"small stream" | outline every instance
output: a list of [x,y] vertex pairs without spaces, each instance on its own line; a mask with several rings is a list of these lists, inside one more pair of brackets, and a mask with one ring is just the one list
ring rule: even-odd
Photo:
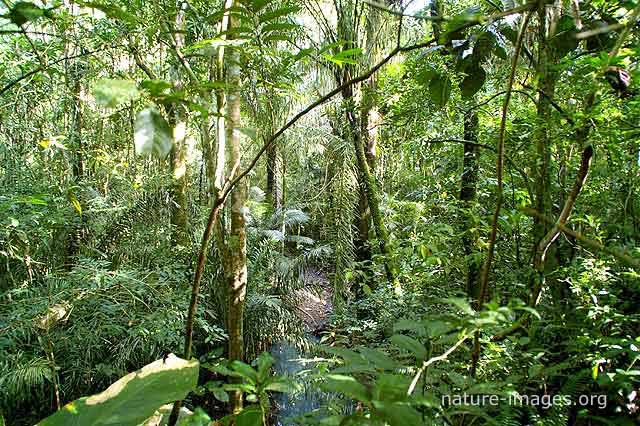
[[[274,394],[275,411],[274,409],[275,419],[274,424],[278,426],[289,426],[297,424],[295,418],[309,412],[318,409],[325,404],[330,396],[326,393],[308,383],[305,382],[304,378],[296,375],[302,371],[308,369],[313,368],[313,364],[301,361],[302,358],[306,358],[307,354],[301,352],[294,346],[286,342],[279,342],[272,346],[271,353],[275,360],[274,369],[276,374],[285,376],[291,378],[301,386],[301,389],[290,393],[278,393]],[[306,338],[312,343],[319,343],[319,338],[312,334],[308,333]]]
[[[273,424],[277,426],[288,426],[297,425],[296,418],[322,408],[337,397],[334,394],[322,391],[317,385],[298,373],[315,368],[315,363],[304,360],[314,358],[310,351],[301,351],[294,345],[284,341],[273,344],[270,352],[275,359],[274,369],[276,374],[288,377],[298,384],[300,389],[289,393],[277,393],[273,395],[274,401]],[[307,346],[312,346],[319,343],[320,339],[316,334],[329,320],[333,307],[331,302],[332,294],[326,274],[313,268],[305,272],[304,280],[310,287],[325,288],[319,292],[302,289],[297,292],[299,302],[298,309],[298,315],[301,321],[305,323]]]

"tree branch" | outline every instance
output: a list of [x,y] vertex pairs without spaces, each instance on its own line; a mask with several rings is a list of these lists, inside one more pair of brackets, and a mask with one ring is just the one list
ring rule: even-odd
[[[99,52],[103,52],[104,48],[94,50],[60,58],[36,68],[30,71],[18,78],[12,81],[3,87],[0,91],[0,96],[1,96],[22,81],[40,72],[47,70],[53,66],[63,62],[67,60],[92,55]],[[114,47],[122,47],[120,46],[111,46]]]
[[[496,205],[492,220],[492,226],[489,239],[488,253],[482,268],[480,278],[480,291],[477,303],[477,308],[481,310],[487,292],[489,275],[494,255],[497,237],[499,217],[502,206],[503,198],[503,181],[504,151],[507,115],[516,72],[525,33],[532,13],[527,13],[520,29],[516,43],[509,79],[507,85],[507,92],[504,99],[498,144],[496,167],[497,182],[498,184],[497,190]],[[472,354],[471,377],[475,376],[476,371],[481,349],[479,339],[480,331],[476,331],[474,338],[474,348]]]
[[[496,147],[490,145],[484,144],[462,139],[447,138],[443,139],[428,140],[424,142],[428,144],[445,143],[449,142],[461,144],[465,144],[474,146],[492,151],[497,152]],[[514,169],[519,173],[527,187],[529,194],[532,194],[529,179],[526,173],[518,167],[513,159],[505,154],[505,159],[510,165]]]

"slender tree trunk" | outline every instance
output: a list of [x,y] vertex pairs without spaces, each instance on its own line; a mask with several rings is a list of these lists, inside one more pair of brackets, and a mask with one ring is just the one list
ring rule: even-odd
[[274,211],[277,211],[281,209],[283,205],[283,159],[278,144],[274,143],[269,146],[266,153],[267,183],[267,201]]
[[[360,185],[360,189],[364,195],[359,203],[360,217],[358,222],[363,222],[366,214],[364,199],[366,198],[366,202],[376,235],[381,253],[384,257],[384,264],[387,280],[395,286],[396,290],[400,290],[393,265],[391,248],[389,244],[389,236],[380,209],[380,193],[372,166],[375,166],[375,160],[367,158],[367,146],[371,143],[363,133],[362,129],[364,120],[362,116],[358,117],[356,113],[356,105],[353,87],[345,87],[342,93],[345,108],[346,126],[345,133],[354,146]],[[354,33],[356,11],[357,3],[338,11],[338,39],[352,41],[346,47],[357,47],[357,34]],[[353,66],[347,65],[342,69],[337,71],[337,80],[339,84],[349,80],[353,71]],[[370,19],[368,39],[373,46],[373,33],[380,28]],[[364,225],[359,226],[359,239],[363,241],[365,230]],[[372,109],[365,106],[366,114]],[[359,108],[361,114],[363,108]]]
[[[461,180],[460,200],[465,210],[465,232],[462,239],[467,268],[466,287],[468,295],[472,301],[477,302],[480,295],[480,287],[478,279],[481,265],[478,259],[474,257],[476,243],[477,237],[475,232],[470,231],[474,226],[473,213],[472,211],[477,198],[477,187],[479,176],[479,166],[480,148],[476,145],[472,143],[465,143],[463,149],[463,169]],[[477,143],[479,121],[476,109],[472,109],[464,115],[464,140]]]
[[369,165],[365,151],[364,142],[361,136],[359,127],[353,110],[347,110],[348,123],[350,127],[350,135],[354,144],[355,151],[360,180],[360,183],[365,192],[368,205],[370,210],[374,228],[378,240],[380,251],[385,256],[385,270],[388,281],[392,283],[396,286],[398,285],[392,263],[392,254],[389,242],[389,238],[385,224],[380,209],[380,195],[375,176],[373,174]]
[[[378,131],[377,127],[379,116],[375,104],[375,92],[377,88],[377,77],[373,74],[367,81],[363,82],[361,90],[362,94],[360,105],[360,128],[359,133],[365,146],[365,154],[370,171],[375,177]],[[358,261],[370,261],[372,255],[369,241],[370,224],[372,219],[365,185],[361,184],[360,188],[356,221],[357,233],[354,242],[356,250],[355,254]],[[375,63],[378,59],[379,53],[378,45],[380,34],[380,11],[370,5],[367,9],[367,18],[365,30],[366,60],[367,65]]]
[[83,72],[82,67],[78,61],[73,65],[72,76],[73,81],[72,102],[71,112],[72,118],[71,140],[75,155],[73,166],[73,178],[77,183],[84,175],[84,148],[82,138],[82,114],[81,95],[82,91],[81,82]]
[[[549,132],[548,132],[552,111],[551,100],[554,95],[557,76],[549,69],[554,59],[547,40],[547,30],[550,24],[547,16],[546,3],[541,3],[538,12],[539,27],[538,32],[538,45],[540,50],[537,67],[538,81],[537,118],[535,138],[536,157],[535,172],[535,205],[537,211],[546,216],[551,216],[550,160],[551,156]],[[534,218],[533,237],[535,247],[549,229],[549,225],[539,218]]]
[[[187,199],[187,172],[186,145],[187,123],[186,111],[183,105],[173,104],[169,109],[170,119],[173,129],[174,146],[171,152],[171,158],[172,186],[171,191],[174,204],[172,208],[171,221],[173,229],[172,240],[173,244],[185,246],[189,243],[188,228]],[[175,43],[177,51],[182,51],[185,45],[184,32],[186,27],[185,14],[186,2],[179,0],[175,20]],[[179,90],[183,85],[180,71],[175,68],[175,85]]]
[[[572,212],[578,197],[581,192],[587,177],[590,167],[593,154],[593,146],[587,142],[591,127],[589,120],[584,125],[577,130],[575,139],[577,144],[582,148],[581,160],[571,192],[569,193],[556,222],[537,244],[533,264],[535,271],[535,283],[533,287],[530,301],[530,305],[534,306],[538,303],[540,295],[545,283],[545,278],[548,258],[554,243],[562,231],[560,227],[565,225]],[[585,103],[585,114],[588,116],[595,100],[595,91],[587,96]]]
[[[243,327],[243,316],[246,293],[247,275],[246,230],[244,211],[247,196],[246,187],[246,181],[242,180],[231,193],[231,227],[228,239],[228,257],[225,262],[225,271],[228,287],[228,332],[229,336],[228,349],[229,360],[243,360],[244,356]],[[229,146],[230,174],[237,169],[241,159],[240,148],[241,139],[239,130],[240,124],[240,76],[239,55],[236,49],[230,49],[228,57],[228,65],[227,124],[227,139]],[[231,409],[233,413],[238,413],[242,408],[242,392],[233,392],[231,396]],[[232,28],[238,25],[237,18],[231,17],[229,26]]]
[[[76,60],[70,68],[70,75],[72,86],[70,116],[71,114],[69,134],[71,143],[73,150],[72,177],[75,185],[80,183],[84,177],[85,173],[83,134],[82,96],[82,81],[84,70],[80,62]],[[85,229],[85,217],[81,215],[70,225],[65,261],[69,269],[73,266],[72,258],[78,254]]]

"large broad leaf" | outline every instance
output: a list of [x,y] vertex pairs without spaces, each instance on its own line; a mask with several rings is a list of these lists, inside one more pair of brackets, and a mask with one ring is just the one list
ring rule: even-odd
[[197,386],[199,363],[195,360],[187,361],[171,355],[165,360],[159,360],[123,377],[101,393],[88,397],[81,398],[65,405],[60,411],[40,422],[38,426],[100,426],[104,425],[135,426],[140,424],[153,415],[163,405],[183,398]]
[[561,58],[577,48],[579,43],[577,37],[576,39],[577,29],[573,17],[565,15],[559,19],[556,25],[556,34],[548,41],[553,50],[556,58]]
[[255,361],[255,365],[257,365],[257,378],[260,383],[264,383],[270,376],[270,367],[274,364],[275,360],[268,352],[262,352]]
[[236,360],[231,363],[231,368],[252,384],[258,383],[258,375],[257,371],[247,364],[243,362]]
[[477,39],[474,45],[473,50],[473,55],[478,63],[484,61],[490,57],[496,43],[496,37],[493,33],[486,31],[481,34]]
[[50,16],[50,11],[41,8],[30,2],[18,2],[13,5],[7,17],[16,25],[21,26],[29,22],[38,20],[38,19],[46,16]]
[[364,357],[366,359],[378,369],[388,370],[392,370],[399,367],[398,363],[390,357],[385,353],[379,350],[366,347],[358,347],[358,350]]
[[460,88],[462,96],[466,98],[469,98],[476,94],[482,87],[486,79],[486,73],[481,66],[477,66],[466,69],[467,75],[460,84]]
[[126,102],[129,102],[138,98],[139,94],[136,83],[131,80],[105,79],[101,79],[96,82],[93,88],[93,94],[98,104],[108,108],[114,108]]
[[331,374],[326,377],[326,382],[321,386],[326,390],[332,392],[340,393],[361,401],[369,401],[370,397],[366,387],[360,383],[354,378],[350,376]]
[[427,356],[427,352],[425,346],[419,341],[409,336],[398,334],[391,336],[390,341],[400,348],[404,349],[411,352],[415,355],[417,361],[423,361]]
[[430,67],[424,67],[426,68],[420,70],[416,75],[416,79],[420,84],[424,86],[428,86],[432,79],[438,75],[437,71]]
[[171,129],[166,121],[156,109],[152,108],[147,108],[140,112],[136,117],[134,138],[135,150],[138,155],[154,155],[164,159],[169,153],[173,145],[173,138]]
[[275,19],[283,17],[294,14],[300,10],[300,8],[296,6],[287,6],[289,7],[284,7],[262,14],[259,18],[259,22],[262,23],[273,21]]
[[263,419],[262,412],[259,407],[247,407],[235,417],[235,426],[263,426],[262,417]]
[[422,415],[414,409],[409,406],[409,405],[398,402],[390,403],[386,401],[373,401],[374,411],[374,415],[385,420],[390,426],[402,426],[423,424],[422,419]]
[[444,31],[440,37],[439,44],[445,45],[450,43],[454,40],[461,40],[466,38],[463,34],[464,30],[473,24],[480,21],[482,14],[480,8],[477,6],[472,6],[460,14],[454,16],[446,22]]
[[84,7],[96,9],[102,11],[107,16],[111,18],[121,20],[128,23],[136,23],[139,19],[134,15],[127,12],[126,8],[119,5],[116,2],[108,0],[87,1],[79,0],[74,0],[74,2]]
[[373,394],[374,400],[383,400],[386,402],[402,402],[407,400],[407,390],[410,386],[412,381],[412,377],[407,375],[397,374],[381,374],[376,380],[375,385],[373,388]]
[[438,75],[432,79],[429,85],[429,94],[432,101],[433,101],[437,108],[441,108],[445,106],[450,96],[451,88],[451,82],[447,75]]

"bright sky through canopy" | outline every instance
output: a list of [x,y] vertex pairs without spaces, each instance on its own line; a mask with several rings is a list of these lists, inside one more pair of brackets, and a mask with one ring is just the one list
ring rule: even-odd
[[406,9],[405,12],[409,14],[414,14],[421,11],[424,7],[428,5],[430,2],[429,0],[412,0],[414,1],[409,1]]

